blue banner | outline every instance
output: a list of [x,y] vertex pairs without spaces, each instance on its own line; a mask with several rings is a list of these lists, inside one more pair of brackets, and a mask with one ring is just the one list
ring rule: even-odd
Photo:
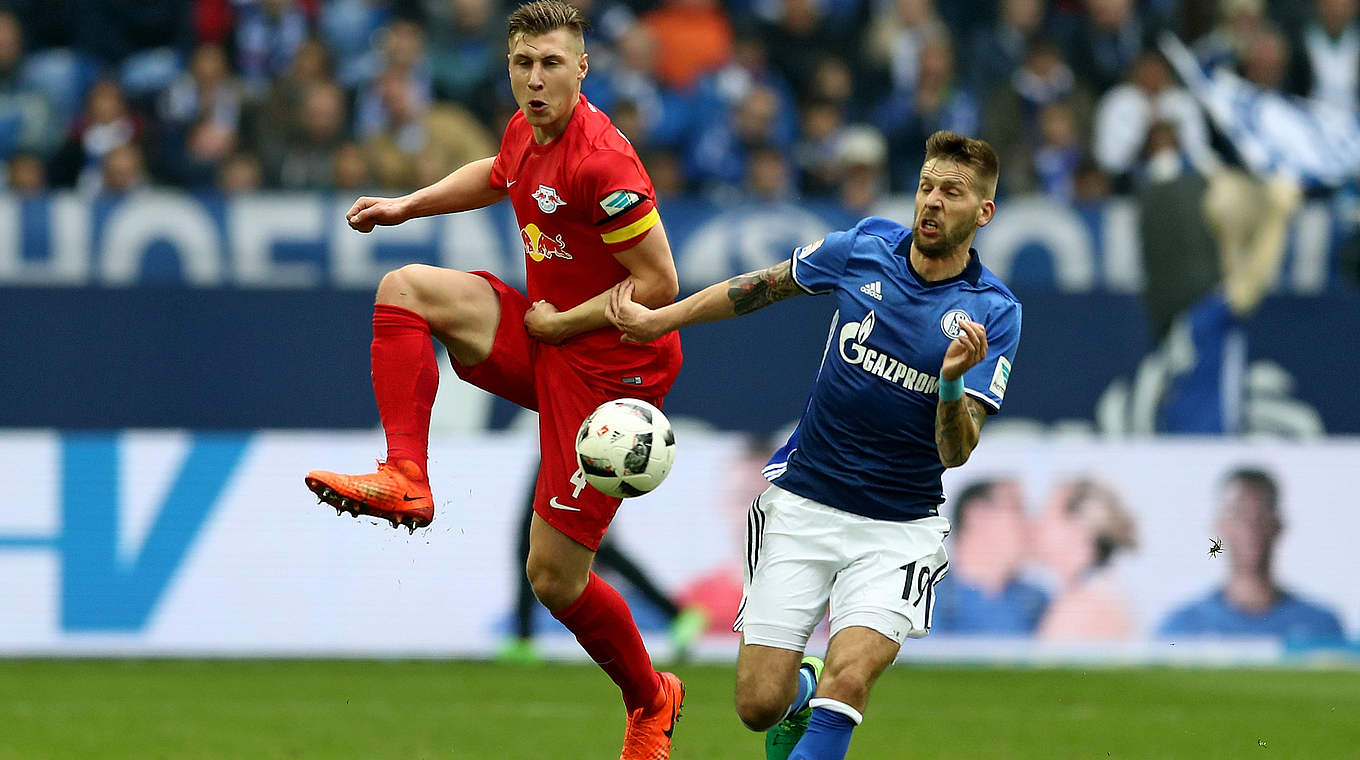
[[[210,289],[372,291],[384,272],[410,262],[495,271],[513,284],[523,283],[524,259],[520,233],[507,203],[467,213],[418,220],[363,236],[348,229],[343,216],[354,198],[313,194],[265,194],[237,197],[149,191],[118,199],[61,194],[32,200],[0,195],[0,287],[126,288],[146,285]],[[985,263],[1012,286],[1069,293],[1138,293],[1142,285],[1136,204],[1124,198],[1080,207],[1038,196],[1001,199],[997,216],[976,238]],[[857,221],[840,207],[828,204],[718,204],[696,199],[662,199],[662,211],[684,290],[695,290],[734,274],[771,265],[797,247]],[[1310,202],[1296,215],[1277,291],[1305,296],[1340,288],[1336,252],[1354,217],[1343,200]],[[902,221],[912,218],[910,197],[883,202],[873,213]]]

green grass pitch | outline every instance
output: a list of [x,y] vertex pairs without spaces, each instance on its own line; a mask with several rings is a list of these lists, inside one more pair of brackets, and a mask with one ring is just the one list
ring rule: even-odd
[[[512,666],[451,661],[0,661],[0,760],[206,758],[404,758],[607,760],[617,757],[624,720],[616,690],[599,671],[587,665]],[[1360,758],[1360,674],[1353,670],[956,668],[899,664],[883,676],[849,753],[859,760],[919,758]],[[689,690],[683,719],[677,728],[674,760],[761,759],[761,737],[742,728],[731,709],[732,667],[718,665],[678,666]]]

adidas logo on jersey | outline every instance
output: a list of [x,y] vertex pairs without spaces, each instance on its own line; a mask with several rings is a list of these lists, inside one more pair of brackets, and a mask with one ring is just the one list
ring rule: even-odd
[[881,281],[875,281],[861,286],[860,291],[868,295],[876,300],[882,301],[882,294]]

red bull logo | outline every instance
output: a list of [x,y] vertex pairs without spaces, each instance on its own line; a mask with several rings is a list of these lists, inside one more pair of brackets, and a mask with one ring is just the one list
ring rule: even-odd
[[534,222],[521,229],[521,236],[526,255],[532,260],[536,262],[555,257],[566,260],[571,260],[572,256],[566,249],[566,245],[561,235],[550,235],[540,230]]

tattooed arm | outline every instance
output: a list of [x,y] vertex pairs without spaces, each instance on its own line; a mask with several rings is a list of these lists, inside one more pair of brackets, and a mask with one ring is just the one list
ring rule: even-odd
[[956,467],[966,462],[979,439],[981,429],[987,417],[987,413],[982,403],[976,398],[966,395],[956,401],[940,401],[937,406],[935,433],[935,438],[941,462],[947,467]]
[[[980,401],[963,393],[961,397],[953,400],[939,400],[937,404],[935,438],[940,460],[945,467],[956,467],[966,462],[979,439],[981,429],[986,417],[986,410]],[[988,348],[986,330],[982,324],[963,318],[959,323],[959,335],[950,343],[943,360],[939,376],[941,381],[961,384],[963,375],[986,357]]]
[[613,290],[605,315],[623,334],[622,340],[626,342],[646,343],[668,332],[697,323],[716,321],[746,314],[803,292],[792,277],[790,259],[765,269],[750,272],[710,286],[680,301],[655,310],[649,309],[633,301],[631,281],[626,280]]

